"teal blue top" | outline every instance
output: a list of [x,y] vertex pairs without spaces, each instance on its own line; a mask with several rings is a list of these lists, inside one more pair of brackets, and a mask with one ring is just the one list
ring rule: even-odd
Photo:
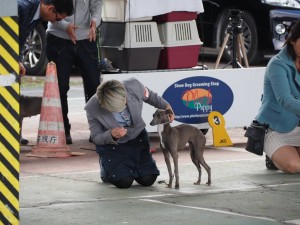
[[286,45],[278,54],[272,57],[268,64],[265,72],[262,104],[256,117],[256,120],[261,123],[268,123],[270,128],[278,132],[288,132],[294,129],[299,124],[300,114],[300,75],[296,68],[294,61],[290,55],[288,54]]

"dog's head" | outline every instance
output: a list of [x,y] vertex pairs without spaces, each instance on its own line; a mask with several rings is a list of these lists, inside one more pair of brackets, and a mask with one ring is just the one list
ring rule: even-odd
[[157,109],[153,115],[153,118],[151,122],[150,123],[151,126],[154,126],[160,124],[169,123],[170,121],[169,115],[173,114],[172,110],[170,109],[163,110],[159,109]]

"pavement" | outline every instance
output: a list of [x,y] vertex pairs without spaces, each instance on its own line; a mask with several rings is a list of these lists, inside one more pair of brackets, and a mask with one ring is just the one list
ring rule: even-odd
[[[204,169],[200,186],[192,184],[197,180],[197,169],[190,160],[189,151],[186,149],[179,152],[179,167],[180,189],[166,188],[165,184],[156,182],[152,187],[141,187],[136,183],[128,190],[119,189],[109,184],[105,184],[100,181],[98,158],[94,145],[88,141],[89,135],[88,127],[83,107],[84,103],[82,86],[79,80],[73,79],[80,84],[72,86],[69,97],[73,144],[69,145],[72,152],[79,152],[83,155],[61,158],[47,158],[27,157],[36,142],[38,128],[39,116],[24,119],[23,130],[23,136],[29,139],[30,143],[26,146],[21,146],[20,161],[20,224],[25,225],[75,225],[79,224],[90,225],[120,225],[124,224],[137,225],[148,225],[152,224],[169,225],[192,225],[197,224],[235,225],[239,224],[250,225],[300,224],[300,174],[288,175],[278,171],[267,170],[264,162],[265,158],[249,153],[244,149],[246,141],[243,128],[231,128],[226,130],[234,146],[224,147],[214,147],[213,137],[210,129],[206,135],[207,141],[204,156],[212,171],[212,186],[206,186],[207,175]],[[150,133],[151,148],[155,149],[153,156],[157,163],[160,173],[157,181],[168,181],[168,175],[162,152],[159,148],[159,140],[156,133]],[[20,93],[27,94],[41,93],[40,88],[23,88]]]

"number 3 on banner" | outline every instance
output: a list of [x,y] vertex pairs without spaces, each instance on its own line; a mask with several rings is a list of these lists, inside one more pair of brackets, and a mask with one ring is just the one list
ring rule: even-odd
[[229,136],[226,130],[225,125],[225,120],[222,114],[216,111],[212,111],[208,116],[208,122],[211,127],[212,127],[213,135],[213,140],[214,146],[219,146],[217,147],[224,146],[231,146],[233,145]]

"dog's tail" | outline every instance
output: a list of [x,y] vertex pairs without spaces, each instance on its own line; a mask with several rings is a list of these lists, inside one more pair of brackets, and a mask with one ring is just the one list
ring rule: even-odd
[[161,180],[162,181],[158,181],[158,184],[164,184],[168,185],[165,181]]

